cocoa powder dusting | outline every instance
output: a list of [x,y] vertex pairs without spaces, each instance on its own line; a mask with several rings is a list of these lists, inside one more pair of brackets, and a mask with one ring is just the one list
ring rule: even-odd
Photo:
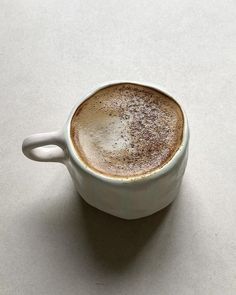
[[181,109],[175,101],[167,96],[157,91],[150,88],[133,84],[118,84],[99,91],[79,107],[73,117],[72,122],[71,134],[73,143],[79,155],[85,163],[93,169],[101,173],[116,177],[132,177],[144,174],[161,167],[171,159],[181,144],[183,129],[183,115]]

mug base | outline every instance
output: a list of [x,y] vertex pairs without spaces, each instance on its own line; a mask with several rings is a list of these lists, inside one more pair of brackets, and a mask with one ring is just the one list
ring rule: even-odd
[[135,220],[147,217],[153,215],[158,212],[162,210],[171,204],[176,198],[178,194],[177,192],[176,196],[173,199],[169,201],[165,204],[159,208],[154,210],[149,210],[151,211],[144,210],[141,212],[139,211],[138,213],[137,211],[129,212],[129,214],[123,212],[111,211],[104,210],[92,204],[87,200],[80,194],[78,192],[80,198],[81,197],[85,203],[94,208],[105,213],[124,220]]

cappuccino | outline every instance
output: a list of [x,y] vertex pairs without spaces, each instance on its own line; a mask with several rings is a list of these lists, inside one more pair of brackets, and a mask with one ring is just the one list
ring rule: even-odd
[[87,99],[78,107],[73,116],[71,123],[71,138],[75,149],[79,157],[90,169],[108,176],[113,177],[132,178],[132,177],[144,175],[162,167],[173,157],[180,146],[182,141],[184,120],[180,106],[170,97],[150,87],[138,85],[130,83],[122,83],[109,86],[98,91]]

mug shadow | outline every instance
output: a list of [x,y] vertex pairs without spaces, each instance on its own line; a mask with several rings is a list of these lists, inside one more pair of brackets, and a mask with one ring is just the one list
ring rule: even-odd
[[91,248],[95,261],[108,270],[113,271],[121,271],[128,267],[128,265],[132,263],[145,246],[151,239],[154,233],[157,234],[159,230],[170,210],[171,205],[152,215],[144,218],[133,220],[124,220],[107,214],[90,206],[80,196],[79,198],[80,207],[82,214],[82,221],[88,241],[88,244]]
[[[131,220],[124,220],[107,214],[88,205],[79,195],[70,181],[66,186],[61,186],[57,193],[53,193],[50,197],[50,202],[43,204],[44,209],[43,214],[39,211],[37,203],[30,217],[30,222],[38,236],[44,236],[44,242],[49,249],[56,249],[51,253],[53,261],[57,264],[58,269],[63,268],[67,268],[74,269],[75,274],[81,273],[81,265],[86,265],[92,271],[100,271],[115,275],[123,272],[134,266],[135,260],[145,256],[154,247],[160,257],[161,254],[163,260],[165,255],[166,243],[168,243],[169,237],[173,222],[173,214],[176,202],[177,201],[158,212],[150,216],[141,219]],[[169,235],[164,234],[167,230]]]

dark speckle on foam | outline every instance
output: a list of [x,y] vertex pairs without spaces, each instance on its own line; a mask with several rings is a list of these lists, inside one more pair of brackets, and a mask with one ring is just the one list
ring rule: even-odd
[[72,121],[71,134],[73,143],[81,159],[92,169],[107,175],[117,177],[132,177],[145,174],[161,167],[171,159],[181,144],[183,129],[183,115],[181,110],[177,103],[167,96],[157,91],[147,87],[127,83],[107,87],[99,91],[84,102],[76,111]]

